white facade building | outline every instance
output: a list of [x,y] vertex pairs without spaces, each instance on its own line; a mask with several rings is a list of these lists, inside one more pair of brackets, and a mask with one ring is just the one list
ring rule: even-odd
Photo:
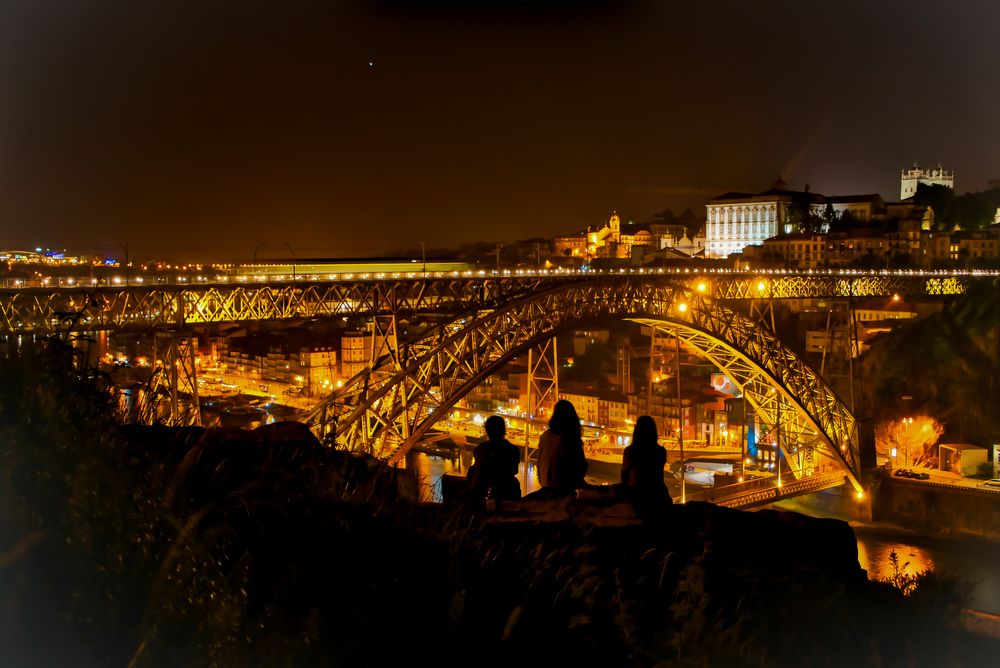
[[706,206],[707,212],[705,251],[707,257],[726,257],[733,253],[741,253],[746,246],[759,246],[767,239],[797,232],[790,221],[795,206],[808,207],[809,215],[824,220],[821,231],[826,231],[827,207],[836,219],[848,216],[858,223],[868,223],[877,216],[884,214],[886,205],[878,194],[871,194],[828,197],[818,193],[786,190],[783,182],[778,181],[775,188],[758,194],[728,193],[709,201]]
[[942,185],[954,189],[954,172],[950,172],[943,169],[940,164],[934,169],[923,169],[914,164],[913,168],[901,170],[901,182],[900,199],[906,199],[915,196],[919,184],[932,185]]
[[733,253],[740,253],[746,245],[759,245],[765,240],[785,231],[782,227],[788,217],[788,213],[797,197],[807,197],[813,213],[821,216],[824,210],[823,197],[812,193],[789,191],[782,188],[774,188],[759,194],[727,193],[706,203],[707,210],[705,252],[707,257],[726,257]]
[[728,193],[710,201],[706,206],[707,213],[705,250],[708,257],[726,257],[732,253],[741,252],[744,246],[761,244],[763,240],[774,236],[779,232],[778,221],[783,219],[783,202],[776,197],[767,197],[736,193]]

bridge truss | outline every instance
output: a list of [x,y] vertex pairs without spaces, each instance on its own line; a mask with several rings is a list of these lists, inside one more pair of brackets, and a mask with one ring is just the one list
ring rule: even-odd
[[709,296],[707,283],[605,278],[551,288],[516,299],[497,309],[485,309],[459,321],[442,326],[414,342],[414,350],[401,354],[402,366],[387,355],[317,407],[308,418],[321,435],[334,439],[339,447],[369,452],[395,463],[470,390],[513,358],[567,330],[601,321],[624,319],[639,322],[680,338],[708,358],[742,388],[762,423],[780,427],[779,444],[787,461],[794,466],[789,477],[814,474],[819,456],[836,467],[858,488],[858,432],[853,416],[820,376],[779,341],[774,334]]
[[395,277],[276,283],[218,283],[214,284],[0,289],[0,334],[45,334],[72,331],[146,331],[242,322],[353,316],[369,317],[426,314],[457,317],[483,309],[498,308],[512,299],[564,285],[614,280],[625,282],[706,284],[706,295],[722,300],[861,297],[895,295],[952,295],[964,293],[969,283],[982,278],[974,274],[943,274],[931,272],[905,272],[747,273],[674,271],[661,269],[606,273],[592,272],[470,272],[428,277]]

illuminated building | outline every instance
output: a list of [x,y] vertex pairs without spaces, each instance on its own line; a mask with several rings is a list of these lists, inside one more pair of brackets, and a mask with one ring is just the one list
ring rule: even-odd
[[783,235],[789,235],[781,242],[788,248],[774,248],[783,259],[792,254],[801,255],[803,261],[794,263],[797,267],[808,268],[819,266],[814,257],[818,252],[816,236],[795,227],[794,218],[805,215],[819,222],[819,231],[826,232],[831,213],[834,219],[856,223],[866,223],[884,215],[887,207],[879,195],[869,194],[828,197],[818,193],[786,190],[784,182],[778,180],[771,189],[757,194],[730,192],[709,201],[706,206],[707,214],[705,251],[708,257],[726,257],[734,253],[742,253],[745,247],[763,245],[764,241]]
[[345,333],[341,339],[341,377],[348,380],[368,367],[372,342],[372,333],[359,331]]
[[943,169],[940,164],[934,169],[921,169],[916,164],[910,169],[902,169],[901,174],[900,199],[908,199],[915,195],[920,184],[927,185],[941,185],[954,189],[954,172],[950,172]]
[[727,257],[731,254],[742,252],[743,248],[750,245],[757,245],[783,231],[792,232],[792,228],[785,231],[784,225],[791,216],[791,211],[800,200],[805,200],[812,214],[822,217],[825,207],[823,196],[814,193],[785,190],[785,182],[778,180],[771,189],[757,194],[730,192],[710,200],[706,205],[707,214],[705,252],[708,257]]

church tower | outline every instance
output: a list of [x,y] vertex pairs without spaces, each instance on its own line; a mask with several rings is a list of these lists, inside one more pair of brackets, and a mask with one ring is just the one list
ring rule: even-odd
[[616,212],[613,213],[609,220],[610,233],[611,239],[615,242],[620,242],[620,219]]

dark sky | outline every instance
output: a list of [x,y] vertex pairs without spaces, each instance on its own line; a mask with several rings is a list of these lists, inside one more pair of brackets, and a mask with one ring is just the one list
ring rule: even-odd
[[383,249],[548,236],[597,224],[614,210],[641,221],[662,208],[701,208],[709,195],[735,189],[762,190],[780,173],[791,186],[832,194],[875,192],[897,198],[899,169],[916,161],[955,169],[958,191],[979,190],[1000,174],[1000,59],[994,30],[1000,23],[1000,3],[982,0],[784,0],[527,3],[197,0],[188,1],[0,0],[0,247],[46,245],[83,249],[128,241],[135,257],[246,258],[262,243],[261,255],[287,255],[286,242],[301,256],[380,254]]

